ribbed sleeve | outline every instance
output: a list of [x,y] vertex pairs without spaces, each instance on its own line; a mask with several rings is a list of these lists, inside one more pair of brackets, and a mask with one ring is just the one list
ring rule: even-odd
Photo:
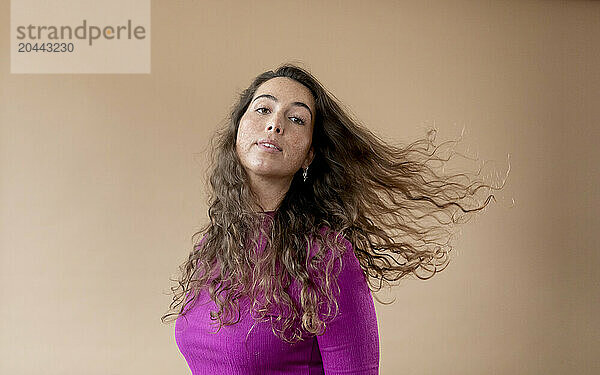
[[377,320],[373,299],[358,260],[349,241],[343,239],[346,248],[338,281],[340,292],[334,291],[338,302],[339,313],[331,322],[327,323],[326,329],[323,335],[317,337],[318,344],[322,359],[324,371],[326,375],[349,374],[378,374],[379,362],[379,340]]

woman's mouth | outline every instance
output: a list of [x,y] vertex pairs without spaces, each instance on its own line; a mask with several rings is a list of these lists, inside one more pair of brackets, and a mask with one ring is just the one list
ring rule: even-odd
[[282,151],[278,148],[278,147],[268,142],[259,142],[257,144],[259,148],[267,152],[277,153]]

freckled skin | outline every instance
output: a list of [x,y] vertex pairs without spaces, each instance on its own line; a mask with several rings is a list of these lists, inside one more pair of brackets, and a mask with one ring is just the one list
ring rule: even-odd
[[[264,82],[256,91],[245,113],[241,118],[236,139],[236,151],[241,162],[251,179],[264,181],[269,180],[275,184],[282,186],[290,183],[293,176],[299,169],[309,165],[315,155],[311,146],[314,123],[315,104],[310,90],[303,85],[292,79],[285,77],[277,77]],[[275,140],[283,152],[271,153],[267,152],[255,143],[263,138]],[[254,99],[263,94],[270,94],[277,98],[277,102],[265,97]],[[311,110],[292,104],[294,102],[304,102]],[[303,120],[304,124],[299,124],[299,120]]]

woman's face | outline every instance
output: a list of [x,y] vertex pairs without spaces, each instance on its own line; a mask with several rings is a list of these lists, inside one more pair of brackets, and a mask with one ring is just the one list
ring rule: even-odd
[[[314,156],[314,152],[311,146],[314,123],[315,109],[314,99],[309,89],[292,79],[285,77],[276,77],[265,82],[258,87],[246,111],[240,120],[236,141],[236,151],[243,166],[251,177],[258,176],[265,178],[287,179],[291,180],[294,174],[301,168],[308,167]],[[278,148],[271,148],[263,142],[273,143]]]

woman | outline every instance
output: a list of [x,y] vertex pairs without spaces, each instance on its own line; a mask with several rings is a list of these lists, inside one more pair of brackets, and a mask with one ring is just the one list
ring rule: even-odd
[[[221,374],[379,374],[379,339],[373,299],[369,285],[388,283],[412,274],[426,279],[446,266],[450,245],[436,240],[448,233],[444,228],[458,221],[459,214],[483,209],[494,195],[489,195],[482,206],[469,209],[459,204],[462,199],[474,196],[480,188],[491,186],[478,182],[466,185],[454,180],[466,174],[441,177],[426,163],[441,160],[430,149],[434,136],[401,148],[386,143],[358,124],[307,70],[288,64],[258,76],[240,96],[225,127],[218,132],[210,176],[209,223],[196,234],[204,234],[181,268],[182,274],[171,305],[173,312],[162,317],[177,316],[175,334],[177,343],[194,375],[215,372]],[[437,215],[450,214],[451,223],[442,223]],[[423,224],[433,217],[438,221]],[[418,275],[425,270],[429,276]]]

